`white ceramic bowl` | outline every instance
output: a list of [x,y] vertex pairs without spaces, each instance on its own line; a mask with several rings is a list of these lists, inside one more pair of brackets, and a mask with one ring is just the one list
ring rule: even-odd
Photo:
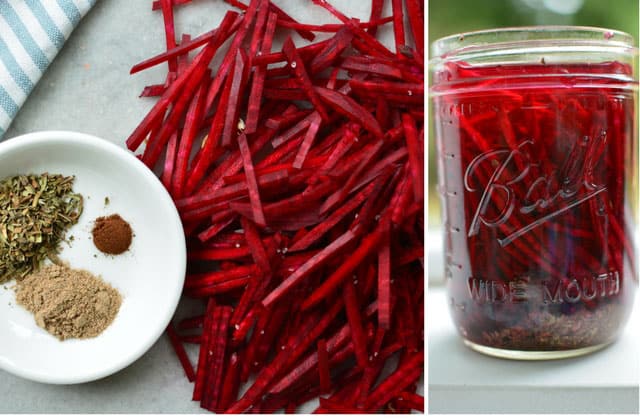
[[[100,379],[121,370],[142,356],[160,337],[173,315],[180,297],[186,268],[186,246],[180,218],[170,197],[155,175],[134,156],[122,148],[94,136],[74,132],[47,131],[28,134],[0,143],[0,180],[12,175],[45,172],[76,176],[74,190],[85,197],[84,211],[79,221],[66,235],[75,237],[72,243],[64,245],[60,257],[72,267],[91,271],[118,289],[123,297],[122,305],[114,322],[99,336],[93,339],[60,341],[36,325],[32,314],[16,303],[14,291],[0,286],[0,368],[27,379],[51,384],[75,384]],[[130,251],[118,256],[108,256],[99,252],[92,243],[91,230],[96,217],[118,213],[131,224],[135,235]],[[109,197],[109,204],[105,206],[105,197]]]

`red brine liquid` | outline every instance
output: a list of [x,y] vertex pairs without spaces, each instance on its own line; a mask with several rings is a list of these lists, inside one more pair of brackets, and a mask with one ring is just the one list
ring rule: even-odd
[[434,107],[439,164],[439,186],[444,203],[446,276],[451,308],[459,332],[469,342],[498,349],[533,351],[575,350],[603,344],[615,339],[630,313],[637,284],[631,203],[636,201],[638,185],[633,182],[637,162],[633,78],[631,67],[614,61],[596,64],[550,64],[542,60],[538,64],[474,66],[459,62],[449,62],[434,76]]

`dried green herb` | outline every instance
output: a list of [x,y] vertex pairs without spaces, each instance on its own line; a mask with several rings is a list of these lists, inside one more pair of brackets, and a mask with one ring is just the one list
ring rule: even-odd
[[15,278],[20,279],[38,269],[47,257],[55,259],[60,243],[64,238],[66,230],[77,222],[83,210],[83,197],[73,192],[74,176],[67,177],[45,173],[40,175],[20,175],[0,180],[0,283]]

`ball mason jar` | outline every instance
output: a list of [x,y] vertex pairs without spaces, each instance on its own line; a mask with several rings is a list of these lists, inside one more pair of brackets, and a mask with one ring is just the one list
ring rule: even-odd
[[446,286],[453,320],[465,343],[477,351],[500,357],[520,359],[550,359],[577,356],[600,349],[616,339],[630,315],[638,282],[635,248],[638,192],[637,159],[637,53],[631,36],[617,31],[582,27],[527,27],[481,31],[447,37],[433,42],[430,65],[432,77],[431,95],[438,163],[438,186],[443,206],[443,219]]

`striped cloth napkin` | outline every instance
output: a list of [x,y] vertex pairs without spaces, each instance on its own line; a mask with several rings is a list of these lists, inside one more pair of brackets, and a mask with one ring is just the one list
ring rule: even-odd
[[79,22],[87,13],[97,0],[0,0],[0,140],[13,119],[33,88]]

